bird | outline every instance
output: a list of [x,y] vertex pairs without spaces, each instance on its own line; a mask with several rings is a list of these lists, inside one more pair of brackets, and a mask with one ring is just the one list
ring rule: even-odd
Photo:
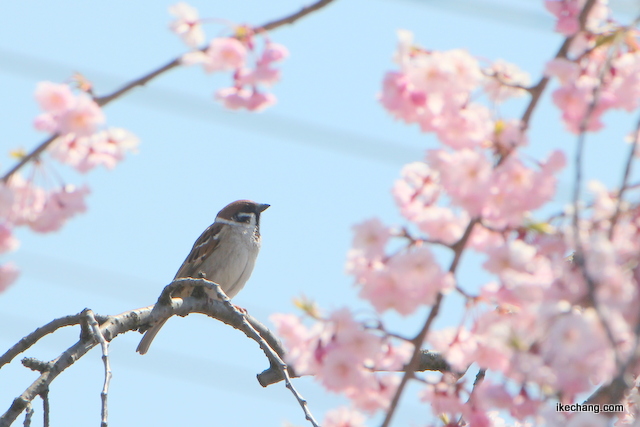
[[[174,280],[181,278],[198,278],[203,277],[218,284],[229,298],[233,298],[245,285],[252,273],[261,244],[260,226],[260,214],[271,205],[262,204],[249,200],[238,200],[229,204],[219,211],[214,222],[200,236],[196,241],[187,257],[175,275]],[[136,350],[142,355],[147,352],[151,343],[161,328],[168,319],[163,319],[150,327],[146,332]],[[193,289],[184,289],[180,294],[171,297],[189,297]],[[204,289],[208,296],[213,299],[218,299],[213,290]]]

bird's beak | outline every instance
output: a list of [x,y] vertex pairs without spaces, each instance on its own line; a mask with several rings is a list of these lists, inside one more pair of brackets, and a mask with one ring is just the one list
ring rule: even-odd
[[258,212],[262,212],[271,206],[268,204],[259,204],[257,207]]

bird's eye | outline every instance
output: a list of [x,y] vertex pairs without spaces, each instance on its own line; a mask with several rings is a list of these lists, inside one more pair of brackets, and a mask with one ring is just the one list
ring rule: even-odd
[[251,218],[251,215],[253,214],[247,213],[243,213],[242,212],[235,214],[235,216],[234,217],[235,221],[243,223],[249,223]]

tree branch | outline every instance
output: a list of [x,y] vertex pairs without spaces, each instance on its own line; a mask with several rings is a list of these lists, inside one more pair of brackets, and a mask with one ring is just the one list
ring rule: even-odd
[[[439,292],[435,302],[421,330],[413,340],[414,347],[414,351],[411,358],[404,371],[404,374],[391,402],[381,427],[388,427],[391,421],[397,407],[402,394],[409,380],[413,378],[418,367],[421,354],[421,347],[425,340],[430,329],[431,325],[437,316],[443,299],[443,294]],[[476,218],[470,221],[462,237],[452,247],[454,250],[454,258],[451,263],[449,270],[450,273],[455,273],[460,261],[462,254],[475,225],[480,221]]]
[[[110,94],[99,97],[94,97],[95,102],[102,107],[139,86],[143,86],[155,78],[173,69],[180,65],[181,57],[177,57],[164,65],[138,78],[131,81]],[[292,24],[302,18],[326,6],[334,0],[319,0],[295,13],[253,28],[255,33],[262,33],[268,31],[273,30],[282,26]],[[47,149],[50,144],[60,135],[54,133],[38,145],[35,149],[25,156],[2,177],[2,181],[6,183],[12,175],[29,162],[36,158]]]
[[[529,89],[532,97],[521,119],[522,125],[522,130],[525,131],[528,129],[532,114],[549,82],[550,78],[544,75],[536,85]],[[589,13],[596,2],[596,0],[587,0],[587,2],[583,8],[579,16],[580,31],[584,30],[587,18]],[[566,58],[569,48],[575,37],[579,32],[566,38],[556,54],[554,58]]]

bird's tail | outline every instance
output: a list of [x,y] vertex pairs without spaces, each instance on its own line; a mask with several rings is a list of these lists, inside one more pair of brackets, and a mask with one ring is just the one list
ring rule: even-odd
[[142,355],[146,354],[153,340],[156,336],[159,331],[168,319],[163,319],[146,331],[146,332],[139,344],[136,350],[138,352]]

